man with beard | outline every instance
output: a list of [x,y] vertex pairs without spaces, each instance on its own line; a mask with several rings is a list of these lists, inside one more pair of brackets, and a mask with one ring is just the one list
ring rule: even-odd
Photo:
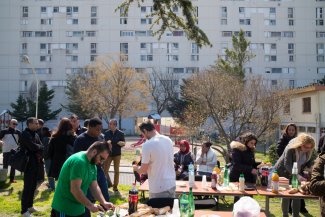
[[[106,160],[108,156],[108,144],[105,142],[101,142],[97,141],[90,146],[86,151],[79,152],[69,157],[64,164],[60,173],[56,190],[53,199],[51,217],[58,217],[63,216],[68,217],[72,216],[81,217],[85,217],[85,207],[92,212],[103,211],[114,207],[112,203],[107,202],[104,198],[97,182],[97,170],[96,166]],[[94,198],[101,203],[99,205],[91,202],[86,196],[88,188],[89,188]]]
[[[76,153],[82,151],[86,151],[94,142],[99,141],[103,141],[104,139],[101,133],[102,131],[102,122],[100,119],[96,118],[91,118],[89,121],[88,127],[87,131],[79,135],[75,140],[73,149],[74,153]],[[102,163],[103,162],[99,162],[96,166],[97,166],[97,182],[104,197],[106,201],[109,201],[109,198],[108,187],[105,175],[101,165]],[[91,194],[90,191],[87,195],[90,200],[94,202],[94,199]],[[90,213],[88,209],[87,208],[85,217],[90,217]]]

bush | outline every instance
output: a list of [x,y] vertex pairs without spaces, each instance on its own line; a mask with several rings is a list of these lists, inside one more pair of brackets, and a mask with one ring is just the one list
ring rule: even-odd
[[269,150],[268,155],[269,161],[273,164],[275,164],[277,161],[279,157],[278,156],[276,149],[277,144],[273,144],[269,146]]

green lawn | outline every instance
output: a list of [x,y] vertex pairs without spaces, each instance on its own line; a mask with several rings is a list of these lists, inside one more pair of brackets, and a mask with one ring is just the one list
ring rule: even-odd
[[[20,201],[23,184],[21,175],[16,178],[18,182],[10,185],[7,183],[0,191],[0,217],[12,217],[19,216],[20,210]],[[34,202],[34,206],[39,212],[35,213],[33,216],[48,217],[50,212],[50,207],[52,199],[54,192],[47,192],[47,188],[43,183],[38,189]],[[127,201],[128,190],[132,187],[124,185],[120,185],[119,188],[123,198],[119,198],[112,196],[110,201],[117,205],[123,203]],[[281,206],[280,199],[270,199],[270,206],[271,216],[277,217],[282,215],[281,210]],[[319,204],[317,200],[306,200],[307,208],[310,214],[305,216],[313,216],[317,217],[319,212]],[[219,205],[219,210],[223,210],[230,211],[232,210],[233,197],[226,197],[225,199],[226,203],[220,200]],[[264,208],[265,202],[265,197],[261,196],[255,196],[254,198],[258,201],[262,208]],[[95,214],[92,216],[96,216]],[[148,197],[148,195],[145,196]]]

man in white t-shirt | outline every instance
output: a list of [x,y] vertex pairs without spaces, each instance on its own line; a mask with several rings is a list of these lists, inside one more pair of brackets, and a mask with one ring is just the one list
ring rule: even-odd
[[176,180],[176,176],[174,168],[173,155],[173,144],[170,138],[166,136],[159,134],[155,129],[154,125],[150,122],[143,122],[139,127],[143,135],[147,140],[142,146],[142,157],[141,166],[139,167],[135,165],[133,166],[133,170],[141,174],[146,173],[148,174],[149,190],[149,198],[175,198]]

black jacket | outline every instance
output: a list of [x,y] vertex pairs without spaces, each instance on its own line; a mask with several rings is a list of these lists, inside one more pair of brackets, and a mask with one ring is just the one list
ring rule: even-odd
[[[190,165],[190,163],[194,164],[194,162],[191,155],[191,152],[186,153],[188,154],[183,154],[180,152],[178,152],[174,154],[174,157],[175,169],[177,169],[181,166],[183,166],[182,170],[182,172],[185,171],[189,172],[188,171],[188,165]],[[183,157],[183,161],[182,159]]]
[[42,161],[42,157],[43,147],[39,137],[36,131],[33,131],[28,128],[26,128],[22,133],[21,137],[19,142],[22,148],[26,149],[29,156],[37,158],[39,162]]
[[256,176],[251,173],[252,169],[256,169],[258,164],[257,162],[256,164],[254,152],[245,145],[239,142],[235,141],[234,141],[232,142],[231,142],[230,146],[232,150],[232,159],[229,176],[231,182],[238,182],[240,174],[243,173],[245,178],[245,182],[250,183],[255,183],[256,181]]
[[51,161],[51,163],[49,173],[49,177],[53,177],[57,179],[59,176],[60,171],[64,163],[68,156],[67,154],[68,146],[72,147],[75,139],[76,137],[72,135],[62,135],[58,137],[51,138],[49,145],[48,156]]
[[279,158],[283,153],[290,140],[294,138],[295,137],[290,137],[285,134],[283,134],[281,138],[279,140],[277,144],[276,150],[278,155]]
[[325,183],[324,176],[325,156],[325,152],[324,152],[320,154],[316,160],[312,171],[312,175],[309,187],[309,191],[314,195],[322,197],[321,198],[321,215],[324,216],[325,216]]
[[125,142],[125,140],[124,133],[121,131],[117,129],[116,130],[113,134],[113,131],[111,130],[106,131],[104,134],[105,141],[111,140],[112,144],[112,150],[109,154],[110,157],[118,156],[121,155],[121,148],[123,148],[119,145],[117,143],[121,141],[124,142]]

